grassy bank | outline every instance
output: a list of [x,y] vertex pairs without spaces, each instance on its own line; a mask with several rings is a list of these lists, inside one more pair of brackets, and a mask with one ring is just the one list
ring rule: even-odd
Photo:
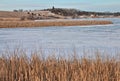
[[9,56],[7,55],[6,57],[5,55],[1,57],[0,58],[0,81],[120,81],[120,60],[116,60],[115,58],[110,58],[108,57],[104,58],[104,59],[99,56],[97,52],[96,54],[96,58],[94,60],[87,57],[88,58],[84,57],[82,58],[78,58],[75,56],[71,57],[73,58],[68,59],[62,58],[64,57],[57,58],[53,56],[46,58],[48,59],[43,59],[45,58],[35,53],[29,57],[28,57],[22,53],[24,55],[18,56],[19,53],[14,52],[14,54]]
[[79,26],[84,25],[101,25],[112,24],[112,22],[110,21],[103,21],[91,20],[77,21],[66,21],[62,20],[64,21],[0,21],[0,28],[9,28],[24,27],[37,27],[52,26],[78,26],[81,25]]
[[4,21],[20,21],[22,19],[18,18],[0,18],[0,22],[2,21],[6,22]]

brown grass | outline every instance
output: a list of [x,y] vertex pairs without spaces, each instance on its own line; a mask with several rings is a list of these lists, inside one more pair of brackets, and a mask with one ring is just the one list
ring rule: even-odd
[[0,22],[2,21],[6,22],[4,21],[20,21],[22,19],[20,18],[0,18]]
[[87,25],[99,25],[112,24],[112,22],[110,21],[103,21],[93,20],[89,21],[91,20],[81,21],[66,21],[62,20],[64,21],[0,21],[0,28],[8,28],[23,27],[37,27],[52,26],[72,26]]
[[96,57],[95,59],[85,58],[87,57],[79,58],[78,58],[74,56],[73,57],[69,59],[62,58],[57,58],[52,56],[45,59],[41,56],[36,54],[36,53],[29,57],[28,57],[22,53],[24,55],[18,56],[19,53],[14,52],[13,55],[9,56],[7,55],[6,57],[5,55],[1,57],[0,58],[0,81],[120,81],[120,59],[118,60],[114,59],[116,58],[111,58],[107,57],[103,59],[103,58],[98,55],[98,53],[97,52]]
[[22,16],[26,16],[29,15],[25,12],[18,12],[6,11],[0,11],[0,18],[21,18]]

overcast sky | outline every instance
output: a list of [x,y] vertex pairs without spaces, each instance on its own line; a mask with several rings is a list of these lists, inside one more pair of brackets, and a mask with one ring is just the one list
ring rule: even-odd
[[80,10],[91,11],[98,11],[109,12],[107,11],[114,12],[120,12],[120,0],[70,0],[72,1],[68,0],[0,0],[0,10],[7,10],[22,9],[27,10],[32,9],[32,10],[36,9],[40,9],[51,8],[53,6],[57,8],[75,8]]

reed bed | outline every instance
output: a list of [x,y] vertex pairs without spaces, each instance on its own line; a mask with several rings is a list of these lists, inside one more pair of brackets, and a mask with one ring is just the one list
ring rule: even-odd
[[17,53],[15,52],[11,55],[4,55],[0,57],[0,81],[120,81],[120,61],[119,59],[111,58],[107,57],[103,59],[104,58],[100,57],[99,53],[94,54],[97,56],[93,59],[91,59],[87,57],[83,57],[79,58],[75,55],[70,58],[66,59],[67,58],[61,57],[49,56],[46,58],[43,57],[42,54],[38,55],[39,54],[35,53],[30,56],[26,56],[25,53],[22,53],[22,55],[18,55],[21,53]]
[[61,21],[57,20],[59,21],[0,21],[0,28],[9,28],[24,27],[37,27],[52,26],[77,26],[81,25],[79,26],[84,25],[101,25],[112,24],[112,22],[110,21],[104,21],[100,20],[102,21],[98,20],[86,20],[80,21],[82,20],[78,21],[74,21],[76,20],[71,21],[67,20],[69,21],[63,21],[65,20]]

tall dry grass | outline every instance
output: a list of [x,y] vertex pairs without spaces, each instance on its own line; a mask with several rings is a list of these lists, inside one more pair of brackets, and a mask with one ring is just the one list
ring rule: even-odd
[[120,61],[119,59],[111,58],[107,57],[103,59],[104,58],[100,57],[99,53],[96,53],[96,57],[93,59],[91,59],[87,57],[78,58],[75,55],[71,58],[65,59],[67,58],[62,57],[58,57],[52,56],[45,58],[40,55],[39,55],[36,53],[35,53],[30,56],[26,56],[25,53],[21,52],[22,55],[18,55],[21,53],[14,52],[13,55],[4,55],[0,57],[0,81],[120,81]]
[[0,28],[9,28],[24,27],[37,27],[52,26],[72,26],[87,25],[99,25],[112,24],[112,22],[110,21],[103,21],[101,20],[102,21],[96,20],[86,20],[80,21],[82,20],[78,21],[73,21],[75,20],[71,21],[67,20],[69,21],[63,21],[65,20],[61,21],[57,20],[59,21],[0,21]]

